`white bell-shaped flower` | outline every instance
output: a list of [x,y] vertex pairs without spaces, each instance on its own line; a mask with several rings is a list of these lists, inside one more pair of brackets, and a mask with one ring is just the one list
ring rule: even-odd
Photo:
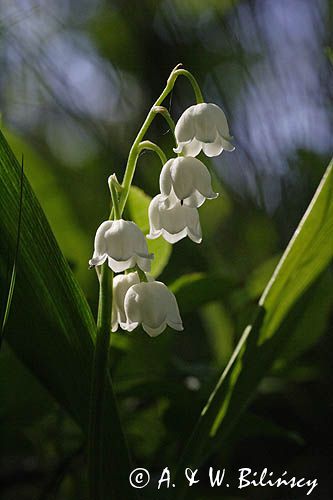
[[96,232],[93,258],[88,262],[91,267],[102,265],[107,259],[109,267],[115,272],[118,273],[138,265],[144,272],[149,272],[151,267],[151,262],[153,255],[148,253],[148,249],[146,240],[143,234],[137,225],[133,222],[121,219],[112,221],[106,221],[101,224]]
[[177,242],[188,235],[193,242],[200,243],[202,240],[202,234],[198,211],[197,209],[186,205],[171,196],[171,200],[160,194],[153,198],[150,204],[148,213],[150,226],[150,232],[147,236],[148,239],[155,239],[162,235],[165,240],[172,244]]
[[183,204],[194,207],[198,207],[202,205],[206,198],[213,199],[219,195],[212,190],[211,181],[211,176],[206,166],[199,160],[193,157],[179,157],[168,160],[163,167],[160,176],[160,188],[161,194],[167,197],[173,192],[178,200],[183,202]]
[[130,287],[125,295],[124,308],[127,320],[126,330],[131,331],[135,329],[141,323],[143,328],[147,332],[149,336],[154,337],[162,333],[167,325],[176,330],[183,331],[183,326],[175,296],[162,282],[154,281],[152,282],[141,282]]
[[186,156],[196,157],[202,149],[205,154],[210,157],[217,156],[224,150],[231,151],[235,149],[231,142],[227,120],[225,114],[219,106],[211,103],[202,103],[193,105],[186,109],[179,119],[175,128],[175,135],[178,146],[174,151],[177,153],[181,153]]
[[[119,325],[123,330],[127,330],[131,323],[127,321],[125,312],[124,307],[124,302],[125,296],[128,290],[132,285],[140,283],[140,279],[137,272],[132,272],[127,274],[119,274],[113,278],[113,284],[112,311],[112,317],[111,326],[113,332],[117,331]],[[147,278],[149,282],[154,281],[152,277],[148,275]]]
[[112,331],[114,332],[118,330],[118,325],[125,330],[127,325],[127,321],[125,312],[124,307],[124,302],[125,296],[128,290],[132,285],[140,283],[140,280],[137,272],[132,272],[128,274],[120,274],[116,276],[113,280],[113,286],[112,309]]

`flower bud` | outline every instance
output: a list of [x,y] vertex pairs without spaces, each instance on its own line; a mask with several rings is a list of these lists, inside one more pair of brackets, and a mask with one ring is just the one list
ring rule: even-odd
[[225,114],[219,106],[211,103],[201,103],[192,106],[185,110],[178,121],[175,130],[175,135],[178,146],[174,151],[177,153],[181,153],[186,156],[196,157],[202,149],[205,154],[210,157],[217,156],[224,150],[231,151],[235,149],[230,140],[229,129]]
[[148,253],[148,249],[146,240],[143,234],[137,225],[133,222],[121,219],[112,221],[106,221],[101,224],[96,232],[93,258],[88,262],[91,267],[102,265],[107,259],[109,267],[115,272],[118,273],[138,265],[144,272],[149,272],[151,267],[151,262],[153,255]]

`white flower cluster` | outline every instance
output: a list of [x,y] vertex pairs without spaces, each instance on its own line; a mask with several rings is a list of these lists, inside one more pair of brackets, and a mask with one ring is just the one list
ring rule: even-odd
[[182,156],[168,160],[163,167],[160,176],[160,194],[154,197],[149,208],[150,234],[146,237],[153,239],[162,235],[168,242],[173,244],[187,236],[196,243],[200,243],[202,239],[202,232],[199,218],[198,209],[206,199],[214,199],[219,195],[213,192],[211,184],[211,176],[206,166],[195,157],[202,151],[210,157],[219,155],[223,150],[233,151],[234,147],[230,142],[229,130],[225,114],[217,105],[209,103],[200,103],[190,107],[182,114],[175,128],[175,136],[178,146],[174,151]]
[[[150,232],[147,238],[153,239],[162,235],[169,243],[174,243],[187,236],[196,243],[200,243],[203,238],[197,209],[208,199],[215,199],[219,194],[212,192],[211,177],[205,165],[195,157],[202,149],[207,156],[215,156],[221,153],[223,149],[230,151],[234,149],[230,142],[228,125],[223,111],[216,105],[203,103],[192,106],[185,111],[176,125],[175,134],[178,146],[174,152],[185,155],[168,160],[163,166],[160,177],[160,193],[151,202],[149,209]],[[91,267],[99,266],[107,261],[110,268],[116,273],[133,270],[127,274],[118,274],[113,281],[112,331],[116,331],[119,325],[123,330],[132,331],[140,324],[151,337],[159,335],[168,326],[179,331],[184,330],[175,296],[163,283],[146,277],[142,282],[140,275],[150,272],[153,255],[149,254],[145,236],[134,222],[119,219],[104,221],[96,232],[93,257],[89,262]]]
[[[152,337],[160,334],[168,325],[177,330],[183,330],[182,322],[176,300],[174,296],[162,282],[154,281],[140,282],[139,276],[137,272],[117,275],[113,281],[112,331],[116,331],[119,325],[123,330],[132,331],[141,323],[145,331]],[[149,254],[146,239],[137,225],[133,222],[121,219],[112,221],[106,221],[101,224],[96,233],[93,258],[89,260],[89,266],[94,267],[100,265],[107,261],[109,266],[116,274],[129,269],[137,267],[144,272],[149,272],[151,268],[151,262],[153,255]]]

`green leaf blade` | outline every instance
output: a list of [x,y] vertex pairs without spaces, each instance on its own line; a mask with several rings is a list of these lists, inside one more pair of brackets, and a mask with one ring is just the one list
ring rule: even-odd
[[293,304],[328,264],[332,258],[333,248],[333,162],[332,160],[321,181],[315,194],[298,226],[260,300],[260,304],[265,306],[267,313],[263,327],[264,335],[261,340],[272,335],[288,310]]
[[[16,281],[11,310],[6,327],[6,339],[15,353],[47,389],[56,400],[77,422],[86,434],[88,427],[91,369],[96,326],[89,307],[81,289],[61,252],[39,203],[34,194],[27,179],[24,176],[19,258],[17,268]],[[21,168],[0,131],[0,271],[1,283],[5,280],[8,258],[14,255],[17,238],[17,217],[19,209]],[[134,498],[133,492],[128,484],[129,458],[120,423],[110,379],[109,378],[105,397],[103,459],[104,491],[118,499],[123,495],[127,498]]]
[[307,210],[281,259],[260,300],[253,324],[247,327],[200,416],[197,425],[192,434],[181,459],[178,469],[180,485],[177,498],[185,498],[187,489],[182,479],[182,471],[189,466],[197,467],[215,450],[229,439],[231,433],[252,399],[259,383],[283,350],[301,317],[301,313],[311,300],[312,291],[311,286],[333,258],[333,163],[331,162]]

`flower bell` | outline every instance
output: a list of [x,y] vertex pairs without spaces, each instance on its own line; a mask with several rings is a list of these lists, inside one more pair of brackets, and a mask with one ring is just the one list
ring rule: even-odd
[[127,323],[124,328],[129,331],[133,330],[141,323],[143,328],[149,336],[153,337],[157,336],[163,332],[167,325],[176,330],[183,331],[183,326],[176,299],[173,293],[169,291],[166,285],[161,282],[154,281],[152,282],[142,282],[131,286],[126,293],[124,301],[124,307]]
[[127,322],[124,307],[124,302],[125,296],[128,290],[132,285],[140,283],[140,280],[137,272],[132,272],[128,274],[120,274],[114,277],[113,282],[112,314],[112,321],[111,326],[113,332],[117,331],[119,325],[122,329],[126,329]]
[[136,265],[145,272],[149,272],[151,267],[151,261],[153,258],[153,254],[149,254],[146,240],[143,234],[137,225],[133,222],[120,219],[111,221],[109,220],[102,223],[99,227],[96,233],[94,247],[94,253],[92,259],[88,262],[91,267],[102,265],[107,260],[110,268],[117,273],[121,272]]
[[177,242],[188,235],[193,242],[200,243],[202,240],[202,234],[199,216],[197,209],[183,204],[174,197],[166,198],[160,194],[153,198],[150,204],[148,213],[150,226],[150,232],[147,236],[148,239],[155,239],[162,235],[165,240],[172,244]]
[[202,103],[193,105],[186,109],[179,119],[175,128],[175,135],[178,146],[174,151],[177,153],[181,153],[185,156],[197,156],[201,150],[209,157],[218,156],[223,150],[232,151],[235,149],[231,142],[227,120],[225,114],[219,106],[211,103]]
[[199,160],[193,157],[179,157],[168,160],[163,167],[160,176],[160,188],[161,194],[167,197],[173,192],[176,198],[184,204],[193,207],[198,207],[202,205],[206,199],[213,199],[217,197],[217,193],[213,192],[211,184],[211,176],[206,166]]

